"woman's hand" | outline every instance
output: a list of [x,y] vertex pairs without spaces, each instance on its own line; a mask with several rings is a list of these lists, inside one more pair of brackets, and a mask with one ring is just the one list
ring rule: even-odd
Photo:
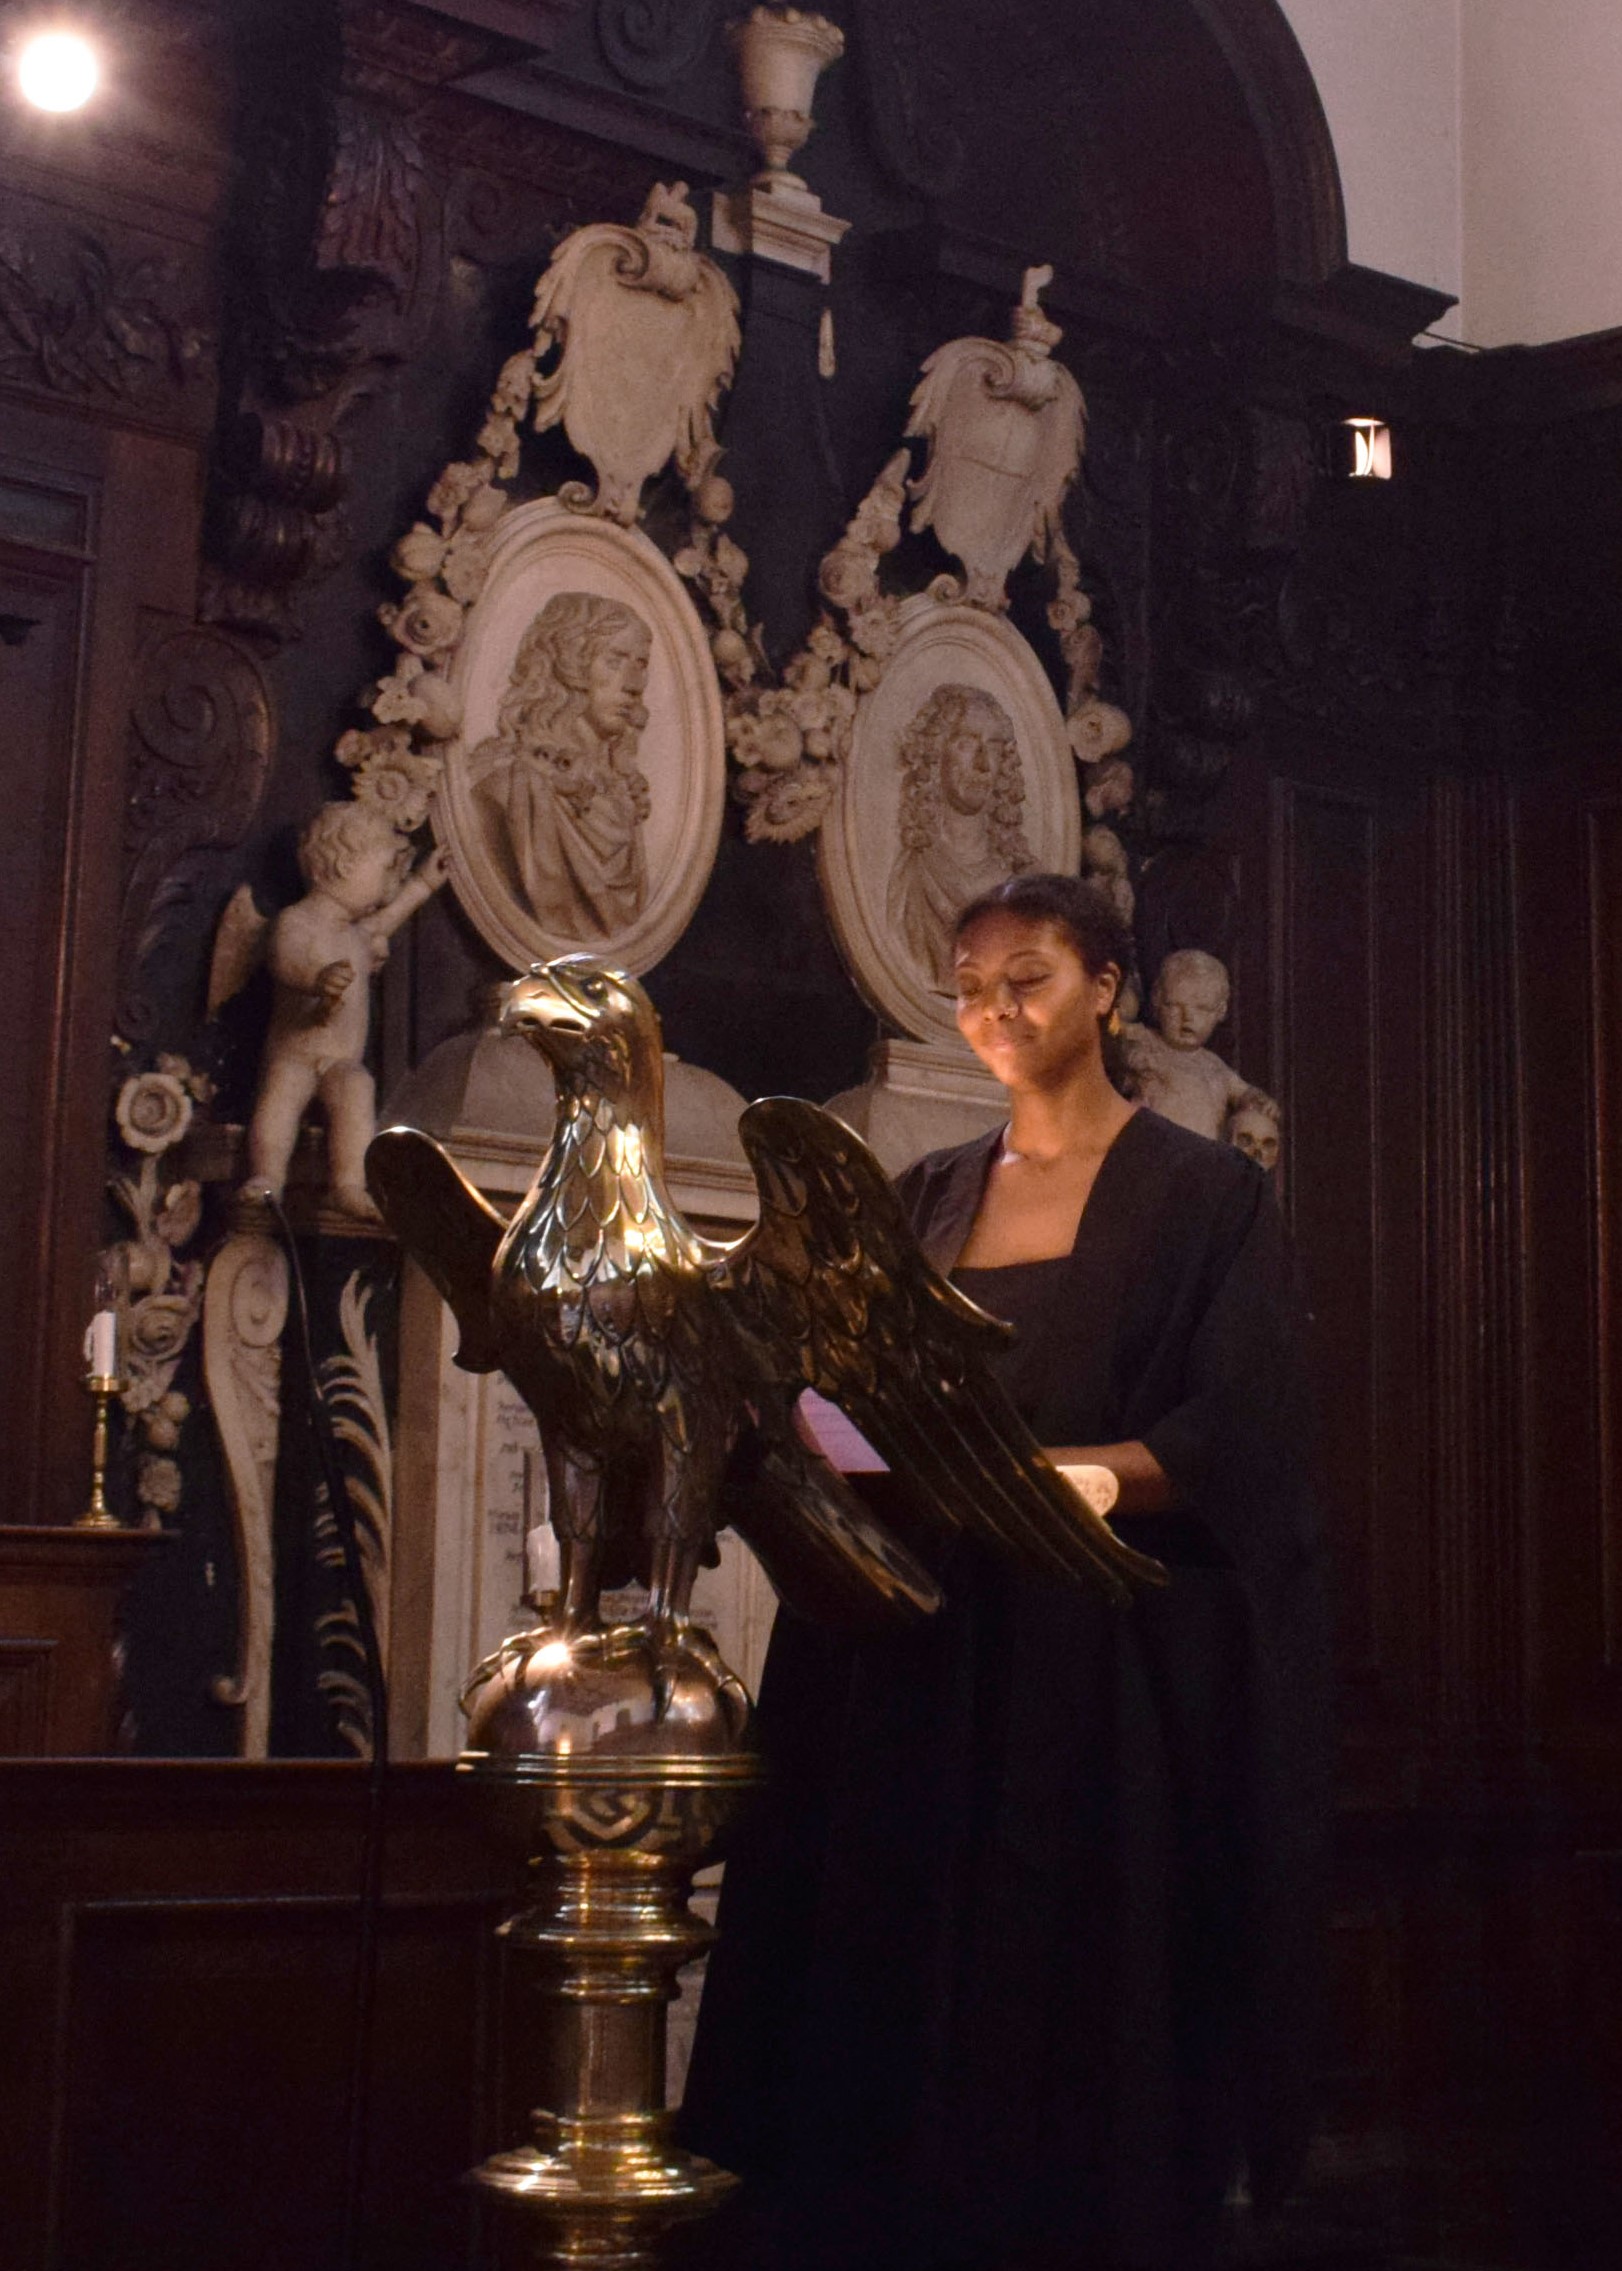
[[1176,1489],[1165,1470],[1143,1442],[1137,1440],[1102,1446],[1043,1447],[1047,1458],[1056,1466],[1091,1465],[1104,1467],[1116,1476],[1120,1491],[1111,1516],[1164,1513],[1179,1510]]

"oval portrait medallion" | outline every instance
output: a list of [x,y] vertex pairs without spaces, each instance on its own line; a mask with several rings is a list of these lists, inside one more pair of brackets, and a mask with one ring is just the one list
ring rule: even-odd
[[1081,819],[1076,773],[1063,718],[1046,672],[1027,642],[1003,617],[922,596],[900,609],[900,635],[879,684],[858,707],[838,795],[820,831],[820,863],[825,896],[840,945],[862,993],[905,1034],[922,1041],[957,1040],[951,967],[951,926],[958,911],[981,892],[1017,872],[1035,868],[1075,873],[1080,855]]
[[435,800],[434,829],[450,855],[452,888],[482,937],[515,970],[565,952],[590,949],[640,975],[668,953],[692,917],[717,855],[725,795],[725,744],[720,697],[703,628],[672,566],[646,535],[543,499],[515,508],[495,532],[486,580],[468,616],[449,674],[462,699],[462,732]]

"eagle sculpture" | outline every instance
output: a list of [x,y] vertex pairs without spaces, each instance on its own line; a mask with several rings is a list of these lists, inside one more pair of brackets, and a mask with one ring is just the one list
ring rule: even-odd
[[[1095,1581],[1116,1598],[1163,1572],[1125,1546],[1046,1459],[997,1383],[986,1360],[1009,1330],[958,1293],[927,1261],[876,1159],[836,1118],[804,1100],[771,1097],[747,1107],[739,1128],[760,1189],[759,1223],[730,1245],[697,1236],[669,1197],[663,1163],[663,1061],[658,1016],[638,982],[595,957],[576,953],[537,967],[509,987],[500,1024],[543,1052],[557,1081],[556,1130],[524,1201],[506,1222],[426,1133],[398,1125],[378,1134],[368,1154],[369,1184],[387,1220],[451,1306],[460,1325],[459,1365],[474,1372],[504,1369],[539,1424],[561,1567],[553,1624],[566,1638],[597,1631],[600,1591],[638,1574],[649,1587],[648,1631],[680,1642],[696,1575],[729,1522],[756,1553],[780,1596],[817,1619],[857,1623],[929,1613],[943,1597],[926,1561],[930,1541],[965,1530],[1059,1580]],[[801,1436],[794,1413],[807,1387],[840,1406],[893,1470],[882,1519]]]

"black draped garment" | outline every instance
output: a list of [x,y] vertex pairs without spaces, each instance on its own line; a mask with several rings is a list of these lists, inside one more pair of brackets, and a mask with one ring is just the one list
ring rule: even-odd
[[[1002,1371],[1022,1415],[1046,1445],[1144,1440],[1178,1488],[1178,1514],[1120,1519],[1121,1533],[1167,1563],[1172,1583],[1125,1608],[1008,1567],[967,1541],[941,1554],[947,1606],[902,1635],[852,1643],[780,1613],[762,1685],[759,1725],[773,1780],[729,1860],[683,2117],[686,2139],[748,2180],[739,2212],[751,2260],[841,2266],[1099,2264],[1190,2270],[1207,2259],[1225,2189],[1242,2169],[1263,2205],[1286,2186],[1306,2141],[1326,1651],[1290,1263],[1266,1177],[1241,1155],[1139,1110],[1106,1153],[1068,1257],[954,1275],[966,1293],[1017,1328]],[[899,1186],[926,1251],[950,1270],[974,1219],[997,1136],[921,1160]]]

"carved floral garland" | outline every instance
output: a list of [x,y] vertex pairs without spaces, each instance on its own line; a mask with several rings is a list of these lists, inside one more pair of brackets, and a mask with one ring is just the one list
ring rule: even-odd
[[[819,570],[819,588],[828,606],[776,685],[758,684],[765,671],[760,633],[747,622],[741,591],[748,563],[741,549],[713,529],[699,527],[673,564],[696,587],[718,626],[710,644],[725,687],[729,752],[738,768],[735,791],[747,809],[745,831],[750,841],[795,841],[816,831],[829,807],[849,748],[858,698],[878,686],[898,635],[898,617],[906,595],[889,595],[880,587],[880,563],[900,542],[912,460],[906,448],[892,455]],[[1117,754],[1131,737],[1130,720],[1098,693],[1104,651],[1073,550],[1061,535],[1049,547],[1055,590],[1045,612],[1058,637],[1067,675],[1066,725],[1072,749],[1083,770],[1085,807],[1096,821],[1129,808],[1135,789],[1133,767]],[[945,605],[964,602],[966,580],[945,573],[929,583],[926,596]],[[1107,829],[1097,865],[1110,872],[1118,839]]]
[[[759,626],[750,623],[743,595],[749,558],[725,530],[735,502],[712,443],[677,462],[690,503],[688,532],[672,561],[712,623],[710,650],[724,690],[727,741],[749,841],[790,842],[814,833],[827,813],[850,745],[858,700],[877,686],[896,642],[903,595],[882,590],[879,563],[900,544],[913,460],[905,447],[892,455],[818,572],[825,608],[802,648],[773,679]],[[462,723],[448,668],[488,572],[492,533],[509,508],[520,457],[519,425],[533,409],[537,425],[549,424],[568,339],[566,325],[545,317],[544,278],[530,345],[503,364],[471,458],[447,465],[425,500],[427,513],[393,547],[390,564],[408,588],[403,599],[378,610],[400,658],[364,699],[376,723],[344,734],[336,753],[353,775],[353,794],[392,809],[403,831],[419,828]],[[1119,755],[1132,734],[1129,719],[1099,694],[1103,647],[1074,552],[1057,528],[1045,544],[1053,587],[1046,613],[1060,644],[1066,675],[1066,723],[1090,820],[1082,860],[1128,914],[1132,905],[1126,853],[1108,818],[1129,809],[1135,792],[1133,767]],[[557,501],[582,514],[612,509],[584,483],[564,483]],[[944,573],[928,585],[929,598],[961,605],[969,595],[968,579]]]
[[202,1217],[201,1188],[193,1179],[164,1182],[161,1161],[187,1136],[196,1104],[210,1101],[214,1084],[179,1055],[162,1054],[154,1069],[130,1075],[119,1086],[113,1111],[124,1146],[140,1159],[136,1173],[121,1172],[110,1178],[108,1190],[131,1224],[133,1235],[110,1248],[104,1259],[117,1262],[131,1296],[122,1331],[122,1362],[126,1383],[120,1403],[144,1445],[136,1464],[136,1492],[145,1526],[156,1527],[179,1512],[183,1473],[175,1455],[192,1405],[173,1383],[201,1310],[205,1269],[199,1260],[178,1261],[176,1252],[194,1237]]

